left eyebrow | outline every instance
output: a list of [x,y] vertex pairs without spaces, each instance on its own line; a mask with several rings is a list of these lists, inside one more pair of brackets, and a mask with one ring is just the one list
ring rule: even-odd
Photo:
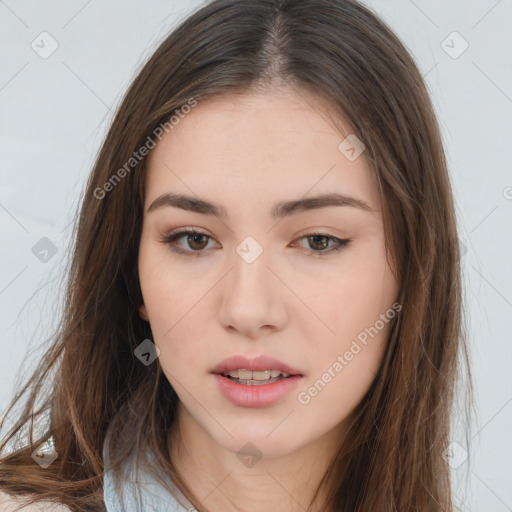
[[[344,195],[337,193],[331,193],[308,198],[280,202],[274,205],[271,211],[271,217],[275,219],[279,219],[306,211],[318,209],[331,206],[340,206],[357,208],[367,212],[375,212],[371,205],[363,200]],[[217,204],[195,197],[178,194],[167,193],[156,198],[148,208],[146,213],[168,206],[179,208],[184,210],[206,215],[214,215],[221,218],[225,218],[228,216],[225,208]]]
[[360,199],[355,198],[337,193],[330,193],[308,198],[281,202],[276,204],[272,209],[271,216],[275,219],[279,219],[289,215],[296,214],[304,211],[317,209],[331,206],[348,207],[356,208],[368,212],[376,211],[366,202]]

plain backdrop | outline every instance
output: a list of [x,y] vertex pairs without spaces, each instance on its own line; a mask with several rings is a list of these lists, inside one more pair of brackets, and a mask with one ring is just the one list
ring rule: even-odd
[[[172,27],[203,3],[199,1],[127,0],[50,0],[0,1],[0,38],[1,42],[0,105],[1,184],[0,195],[0,334],[0,413],[6,406],[15,388],[38,362],[39,352],[27,353],[41,343],[59,316],[58,283],[65,268],[72,220],[87,176],[115,108],[136,70]],[[459,221],[466,303],[476,395],[476,420],[472,426],[468,460],[463,456],[453,468],[456,495],[462,510],[481,512],[512,512],[512,342],[512,164],[511,147],[512,83],[512,0],[383,0],[366,2],[389,23],[413,54],[429,87],[443,132]],[[453,442],[462,442],[464,433],[456,422]]]

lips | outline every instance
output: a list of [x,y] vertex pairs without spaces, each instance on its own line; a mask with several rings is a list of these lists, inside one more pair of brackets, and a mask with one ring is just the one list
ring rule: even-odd
[[233,370],[242,369],[254,371],[274,370],[278,370],[283,373],[287,373],[291,376],[296,375],[303,375],[300,371],[274,358],[262,355],[251,359],[240,355],[227,358],[217,365],[211,370],[211,373],[218,374],[222,374]]

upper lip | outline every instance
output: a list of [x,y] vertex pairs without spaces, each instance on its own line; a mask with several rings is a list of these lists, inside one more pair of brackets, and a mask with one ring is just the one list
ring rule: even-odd
[[254,371],[277,370],[290,375],[302,375],[300,371],[274,358],[262,355],[250,359],[241,355],[235,355],[224,360],[212,369],[212,373],[221,374],[232,370],[243,369]]

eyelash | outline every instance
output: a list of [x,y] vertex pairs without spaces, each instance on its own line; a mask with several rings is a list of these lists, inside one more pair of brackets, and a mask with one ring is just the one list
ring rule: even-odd
[[[204,249],[198,250],[183,250],[176,245],[176,241],[182,238],[186,235],[200,235],[209,239],[213,238],[204,233],[193,229],[184,230],[166,235],[161,241],[163,243],[169,245],[170,250],[175,253],[199,257],[206,251]],[[349,239],[340,239],[324,233],[312,232],[313,233],[308,233],[299,238],[298,240],[315,236],[319,236],[334,241],[335,245],[323,250],[310,250],[308,254],[311,255],[317,255],[322,256],[335,251],[339,251],[348,246],[348,244],[353,240]]]

